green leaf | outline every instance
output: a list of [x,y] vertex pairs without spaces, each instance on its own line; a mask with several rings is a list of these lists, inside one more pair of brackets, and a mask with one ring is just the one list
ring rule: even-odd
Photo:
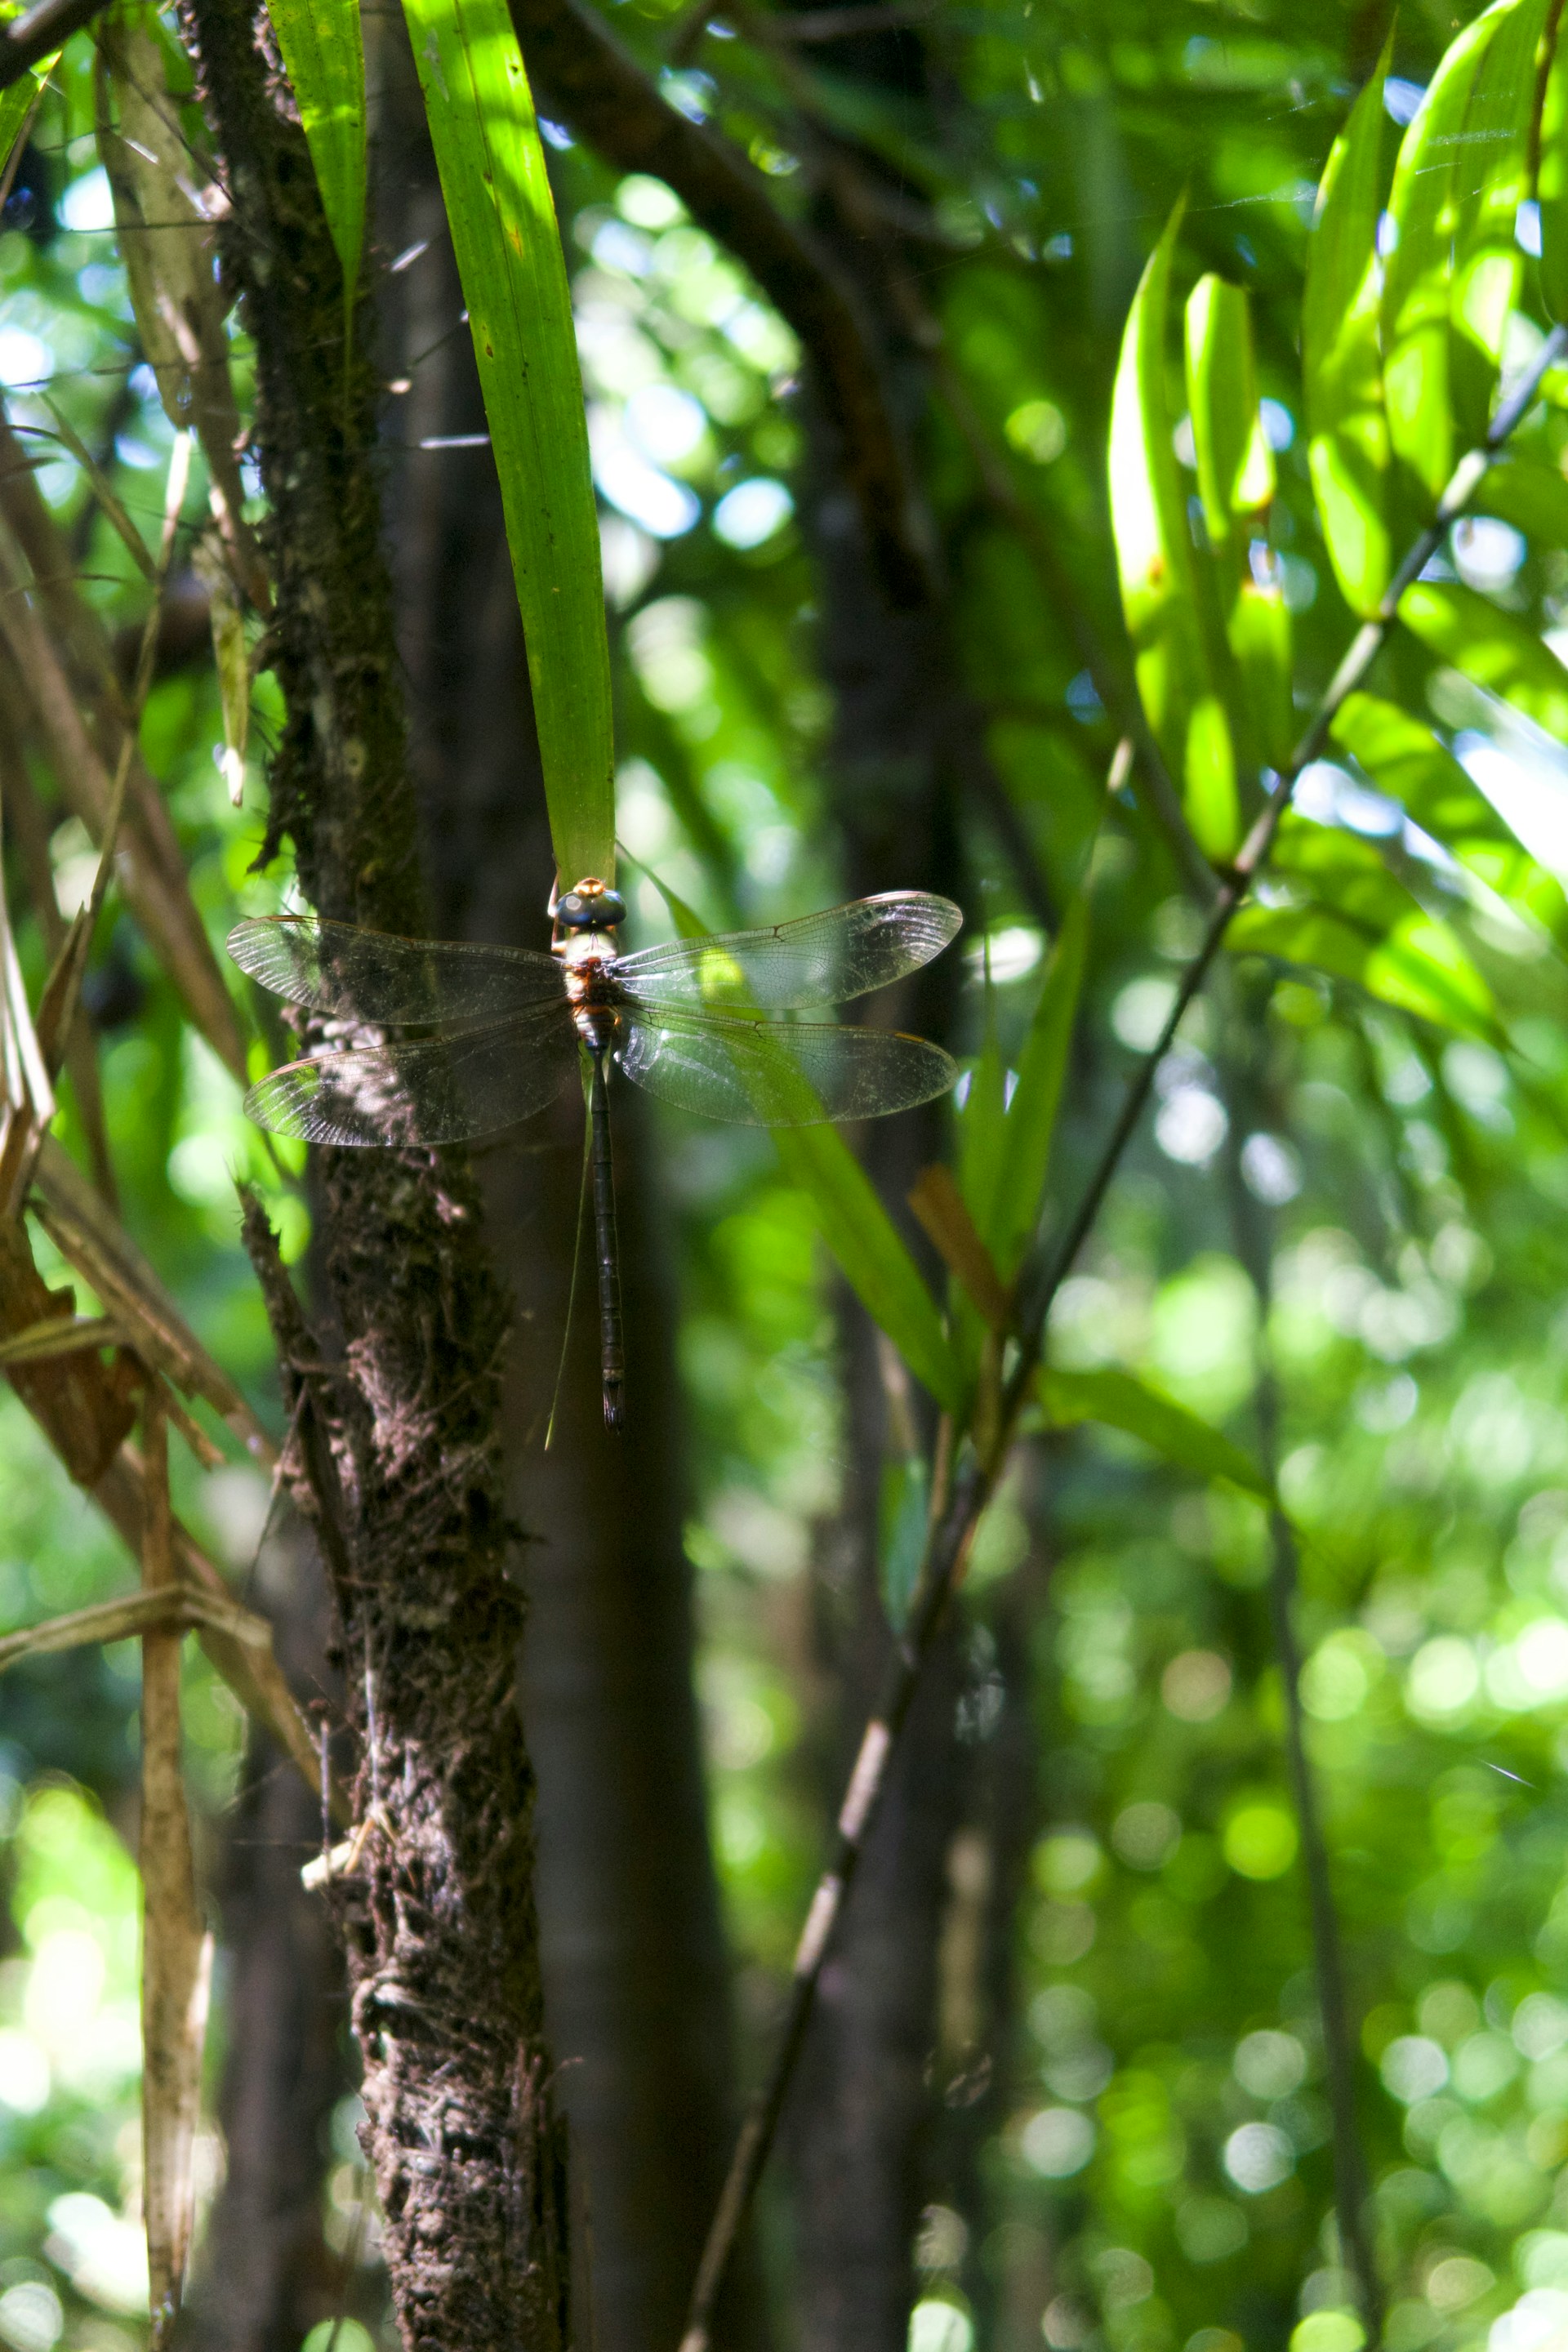
[[1498,1042],[1499,1033],[1491,991],[1450,928],[1430,913],[1386,867],[1372,845],[1356,836],[1294,816],[1282,826],[1274,858],[1273,876],[1289,890],[1292,904],[1245,906],[1232,921],[1226,940],[1231,952],[1271,955],[1315,968],[1358,985],[1374,998],[1458,1034]]
[[1232,715],[1248,769],[1286,757],[1293,730],[1290,618],[1279,585],[1261,586],[1251,576],[1249,541],[1263,533],[1266,509],[1276,493],[1276,474],[1259,406],[1249,307],[1246,291],[1211,274],[1200,280],[1187,304],[1185,317],[1186,380],[1198,478],[1218,605],[1215,623],[1223,634],[1234,700]]
[[1540,152],[1536,189],[1541,222],[1540,286],[1546,314],[1554,323],[1568,320],[1568,41],[1564,41],[1560,26],[1546,79],[1540,131]]
[[1383,96],[1390,53],[1387,45],[1330,155],[1320,190],[1303,295],[1301,344],[1309,466],[1321,528],[1342,592],[1354,613],[1373,614],[1393,573],[1387,503],[1389,453],[1379,342],[1379,269],[1376,247],[1384,115]]
[[1217,550],[1228,547],[1237,535],[1237,518],[1253,515],[1271,502],[1277,486],[1272,454],[1262,426],[1248,300],[1245,290],[1211,273],[1197,281],[1184,311],[1186,381],[1199,488],[1209,541]]
[[1469,105],[1483,61],[1510,2],[1500,3],[1465,28],[1447,49],[1402,142],[1388,206],[1395,240],[1384,266],[1382,307],[1384,392],[1391,446],[1415,480],[1410,509],[1437,498],[1464,447],[1457,433],[1453,401],[1451,305],[1455,246],[1478,176],[1467,173],[1465,139]]
[[613,879],[615,853],[612,705],[598,534],[569,287],[532,102],[506,0],[404,0],[471,325],[522,618],[552,842],[563,886],[592,876]]
[[1461,583],[1423,581],[1413,583],[1401,599],[1398,615],[1422,642],[1465,675],[1508,701],[1549,733],[1568,742],[1568,672],[1547,646],[1519,620]]
[[331,234],[343,269],[346,297],[351,303],[359,278],[366,197],[366,110],[364,67],[359,0],[267,0],[268,10],[299,109]]
[[1005,1283],[1012,1282],[1037,1222],[1068,1063],[1089,945],[1089,912],[1087,892],[1081,887],[1069,904],[1049,959],[1039,998],[1024,1047],[1013,1095],[996,1124],[994,1146],[984,1167],[966,1171],[966,1198],[976,1225]]
[[[947,1410],[962,1410],[963,1381],[937,1308],[919,1270],[856,1157],[833,1126],[773,1129],[773,1140],[787,1176],[810,1199],[821,1234],[861,1302],[894,1344],[914,1375]],[[708,927],[649,867],[642,866],[671,911],[679,934],[687,940],[710,936]],[[805,1078],[781,1054],[778,1076],[781,1087],[805,1086]]]
[[1552,0],[1501,0],[1497,26],[1482,58],[1466,111],[1458,214],[1450,294],[1453,404],[1460,447],[1477,446],[1484,439],[1500,368],[1506,322],[1517,297],[1522,262],[1514,230],[1519,205],[1530,193],[1529,136],[1538,89],[1537,57]]
[[1225,857],[1236,847],[1239,822],[1235,756],[1228,721],[1205,646],[1186,500],[1173,446],[1173,425],[1166,389],[1166,346],[1171,263],[1184,208],[1179,202],[1142,275],[1124,331],[1113,392],[1109,464],[1111,516],[1125,619],[1133,648],[1138,688],[1149,723],[1172,770],[1183,780],[1187,817],[1200,845],[1212,856]]
[[[45,80],[58,59],[57,52],[0,91],[0,173],[8,168],[13,152],[41,91]],[[19,12],[8,9],[6,16]]]
[[1536,545],[1568,547],[1568,480],[1553,467],[1524,455],[1511,454],[1505,462],[1492,466],[1475,501],[1476,508],[1510,522]]
[[1268,1502],[1275,1501],[1274,1488],[1261,1468],[1246,1451],[1184,1406],[1123,1370],[1068,1371],[1043,1368],[1036,1383],[1048,1423],[1061,1429],[1094,1421],[1136,1437],[1166,1460],[1201,1476],[1223,1479]]
[[903,1628],[923,1559],[930,1519],[930,1475],[923,1456],[917,1453],[895,1456],[883,1465],[879,1502],[879,1522],[882,1597],[889,1622],[896,1632]]
[[1425,723],[1393,703],[1361,691],[1349,696],[1331,725],[1333,740],[1353,757],[1378,788],[1400,803],[1417,824],[1447,845],[1476,836],[1510,839],[1507,829],[1459,762]]
[[773,1140],[786,1175],[810,1198],[819,1231],[854,1291],[916,1376],[942,1407],[956,1413],[962,1412],[963,1383],[931,1293],[858,1160],[831,1126],[773,1129]]

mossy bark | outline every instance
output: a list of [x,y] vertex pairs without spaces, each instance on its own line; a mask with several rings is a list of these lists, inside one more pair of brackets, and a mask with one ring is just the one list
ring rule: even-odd
[[[354,1874],[334,1897],[347,1937],[353,2020],[364,2067],[367,2149],[375,2171],[398,2320],[410,2352],[554,2352],[568,2341],[563,2146],[550,2099],[533,1890],[532,1784],[513,1686],[523,1607],[510,1568],[497,1422],[509,1307],[487,1255],[471,1174],[458,1154],[387,1149],[320,1153],[315,1194],[324,1328],[309,1332],[254,1216],[247,1237],[265,1276],[287,1384],[300,1401],[300,1500],[315,1516],[339,1610],[344,1680],[361,1753],[355,1814],[373,1822]],[[359,303],[353,360],[345,372],[341,277],[310,162],[261,16],[244,0],[184,0],[184,21],[232,202],[222,260],[257,351],[256,446],[269,507],[264,538],[276,602],[273,660],[287,713],[272,771],[267,854],[291,839],[305,897],[325,916],[410,934],[425,927],[416,824],[381,532],[368,301]]]

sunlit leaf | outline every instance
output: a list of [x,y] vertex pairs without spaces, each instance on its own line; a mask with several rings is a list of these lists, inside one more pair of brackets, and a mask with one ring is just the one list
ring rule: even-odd
[[1301,346],[1309,462],[1320,519],[1340,587],[1352,611],[1373,613],[1391,576],[1393,560],[1387,504],[1389,453],[1379,344],[1379,273],[1376,248],[1384,116],[1383,94],[1389,56],[1387,47],[1330,153],[1320,191],[1302,303]]
[[1483,440],[1501,362],[1505,326],[1518,290],[1523,258],[1514,233],[1519,206],[1530,191],[1529,134],[1539,86],[1537,57],[1552,0],[1505,0],[1500,21],[1481,59],[1466,111],[1450,302],[1453,343],[1452,404],[1460,448]]
[[350,299],[358,280],[364,220],[366,179],[366,115],[364,68],[359,0],[268,0],[268,9],[298,105],[331,234],[343,268],[346,292]]
[[1568,44],[1563,41],[1560,26],[1545,82],[1540,127],[1540,150],[1536,190],[1541,223],[1540,287],[1546,313],[1555,323],[1568,320]]
[[1183,215],[1178,204],[1141,280],[1125,328],[1115,381],[1110,441],[1110,501],[1124,614],[1133,647],[1139,692],[1152,729],[1173,772],[1182,780],[1188,820],[1201,846],[1213,856],[1228,856],[1239,836],[1236,762],[1227,718],[1205,641],[1185,496],[1173,446],[1173,424],[1166,390],[1166,352],[1171,263]]
[[569,288],[538,128],[520,48],[504,0],[405,0],[405,11],[469,316],[521,613],[552,842],[561,876],[567,887],[591,875],[613,878],[615,849],[612,710],[597,523]]
[[1166,1460],[1200,1476],[1222,1478],[1266,1500],[1273,1500],[1273,1488],[1260,1467],[1246,1451],[1189,1410],[1129,1373],[1117,1370],[1070,1371],[1047,1368],[1037,1375],[1037,1387],[1048,1425],[1063,1429],[1093,1421],[1136,1437]]
[[1226,944],[1234,952],[1264,954],[1310,966],[1353,983],[1384,1003],[1458,1034],[1496,1040],[1498,1029],[1491,991],[1451,929],[1426,910],[1386,866],[1369,843],[1338,830],[1295,818],[1280,830],[1274,871],[1289,887],[1293,903],[1246,905],[1231,923]]
[[1508,839],[1507,828],[1457,759],[1423,720],[1382,698],[1360,691],[1347,698],[1331,725],[1332,739],[1353,758],[1380,789],[1400,803],[1421,827],[1447,845],[1479,835]]
[[1537,546],[1568,547],[1568,481],[1556,468],[1529,456],[1515,453],[1490,469],[1476,503],[1487,512],[1510,523]]
[[1276,493],[1276,474],[1259,405],[1249,306],[1245,290],[1210,274],[1199,281],[1187,305],[1185,316],[1186,381],[1198,478],[1217,602],[1215,619],[1226,649],[1215,667],[1232,668],[1234,734],[1249,769],[1280,761],[1288,751],[1292,729],[1290,618],[1278,578],[1254,580],[1251,562],[1254,542],[1263,547],[1267,509]]
[[1222,549],[1235,537],[1237,520],[1267,507],[1275,493],[1275,465],[1261,421],[1248,299],[1244,289],[1211,273],[1197,281],[1185,310],[1186,382],[1200,496],[1210,544]]
[[1568,742],[1568,672],[1549,647],[1521,622],[1479,593],[1458,583],[1422,581],[1414,583],[1400,600],[1399,617],[1433,651],[1473,680],[1511,704],[1547,732]]
[[1388,208],[1394,237],[1384,266],[1382,309],[1384,389],[1391,446],[1414,481],[1408,509],[1440,495],[1464,446],[1455,421],[1451,310],[1456,240],[1484,175],[1468,169],[1467,119],[1483,59],[1511,4],[1500,3],[1465,28],[1447,49],[1401,143]]

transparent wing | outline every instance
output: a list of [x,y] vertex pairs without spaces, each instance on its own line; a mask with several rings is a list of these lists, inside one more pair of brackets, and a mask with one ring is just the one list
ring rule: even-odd
[[228,935],[227,950],[240,967],[276,995],[346,1018],[395,1025],[495,1017],[565,996],[563,972],[556,958],[519,950],[405,939],[313,917],[245,919]]
[[654,1005],[692,1003],[740,1009],[790,1010],[834,1004],[881,987],[927,963],[944,949],[962,927],[962,911],[947,898],[919,892],[892,892],[865,898],[775,927],[666,944],[615,960],[613,976],[635,1001]]
[[575,1027],[563,1008],[552,1007],[453,1037],[405,1042],[325,1055],[283,1066],[248,1092],[244,1106],[247,1115],[265,1129],[321,1144],[351,1145],[453,1143],[498,1132],[530,1116],[555,1097],[578,1065]]
[[851,1026],[784,1024],[659,1012],[658,1015],[624,1014],[615,1057],[627,1076],[651,1093],[686,1110],[729,1123],[791,1127],[876,1117],[910,1108],[945,1093],[957,1079],[957,1066],[944,1050],[927,1041],[897,1033]]

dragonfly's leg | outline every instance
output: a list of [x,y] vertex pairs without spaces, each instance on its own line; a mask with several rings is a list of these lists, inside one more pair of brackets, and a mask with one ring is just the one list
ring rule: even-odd
[[612,1149],[603,1048],[592,1048],[593,1072],[590,1099],[595,1238],[599,1284],[600,1348],[604,1415],[606,1428],[616,1432],[623,1426],[624,1354]]

